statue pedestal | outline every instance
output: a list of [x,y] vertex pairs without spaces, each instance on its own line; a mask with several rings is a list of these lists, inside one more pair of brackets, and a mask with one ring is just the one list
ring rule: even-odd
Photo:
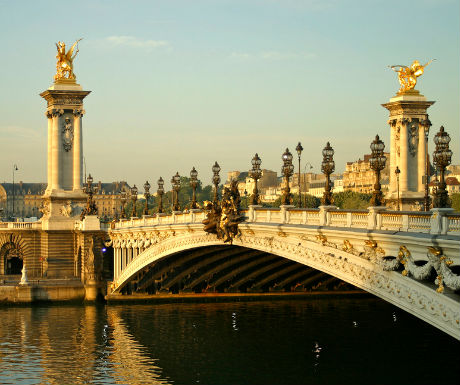
[[[389,190],[385,198],[388,206],[394,209],[398,209],[398,182],[399,184],[399,194],[401,206],[401,210],[419,210],[423,206],[425,190],[423,178],[426,172],[426,161],[427,160],[425,130],[427,126],[422,123],[428,120],[427,109],[436,102],[428,100],[416,90],[409,90],[404,92],[400,92],[390,99],[389,103],[381,105],[389,111],[389,123],[391,131],[390,140],[390,177]],[[395,172],[396,166],[400,169],[399,180]]]

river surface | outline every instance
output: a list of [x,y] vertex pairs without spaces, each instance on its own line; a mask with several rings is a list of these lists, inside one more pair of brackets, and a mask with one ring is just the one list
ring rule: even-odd
[[150,304],[146,305],[0,307],[0,384],[221,384],[299,385],[304,384],[458,384],[460,380],[460,342],[406,313],[378,299],[338,298],[304,299],[255,302]]

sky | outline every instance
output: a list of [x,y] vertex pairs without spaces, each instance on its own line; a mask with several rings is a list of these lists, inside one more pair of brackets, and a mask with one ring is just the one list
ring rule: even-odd
[[423,63],[436,58],[425,70],[416,87],[428,100],[437,101],[428,111],[433,125],[430,134],[430,154],[433,150],[433,136],[442,124],[452,137],[453,163],[459,163],[460,47],[460,2],[456,0],[374,0],[362,1],[340,0],[187,0],[149,1],[83,0],[69,2],[55,1],[0,1],[0,182],[11,182],[13,165],[18,164],[15,181],[46,182],[47,131],[46,102],[38,95],[51,85],[55,71],[56,41],[64,41],[69,45],[82,37],[74,66],[77,82],[92,93],[85,99],[83,125],[84,153],[87,172],[97,181],[127,180],[140,186],[147,180],[155,187],[160,175],[168,182],[176,172],[187,176],[194,165],[204,183],[210,183],[214,161],[220,163],[222,180],[230,170],[248,171],[256,151],[262,159],[262,167],[280,172],[282,154],[287,146],[294,154],[297,142],[303,143],[302,167],[320,173],[322,147],[329,141],[335,151],[336,171],[343,172],[346,162],[362,158],[377,133],[389,148],[388,111],[382,107],[399,89],[398,76],[387,66],[397,64],[409,65],[415,58]]

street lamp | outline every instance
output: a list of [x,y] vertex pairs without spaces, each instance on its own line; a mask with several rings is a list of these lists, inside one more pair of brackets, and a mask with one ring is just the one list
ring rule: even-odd
[[292,194],[290,194],[289,179],[292,175],[294,170],[294,165],[293,167],[292,160],[293,156],[289,151],[287,147],[282,156],[283,164],[281,172],[284,176],[284,180],[285,186],[282,190],[282,205],[290,205],[292,201]]
[[164,193],[164,181],[162,177],[160,177],[157,182],[158,185],[157,194],[159,198],[158,209],[158,214],[163,213],[163,202],[162,198]]
[[150,193],[150,188],[151,186],[147,180],[144,185],[144,194],[145,200],[144,215],[148,215],[148,201],[151,194]]
[[326,147],[322,150],[323,158],[321,170],[326,176],[326,184],[325,189],[321,203],[326,206],[332,205],[333,199],[331,192],[331,186],[330,175],[334,172],[335,168],[335,163],[333,159],[334,151],[329,142],[328,141]]
[[14,177],[15,171],[18,171],[18,168],[16,164],[13,165],[12,178],[12,182],[13,180],[12,187],[12,218],[14,218],[14,214],[15,208],[14,209],[15,199],[15,186]]
[[375,174],[375,179],[374,190],[370,202],[371,206],[383,206],[384,202],[383,194],[381,190],[380,177],[380,172],[384,169],[386,162],[386,158],[384,154],[385,144],[380,140],[378,135],[376,135],[375,140],[371,143],[370,147],[372,152],[370,160],[370,167],[374,170]]
[[299,198],[299,208],[303,207],[302,206],[301,185],[301,180],[300,182],[301,174],[300,166],[301,162],[301,154],[303,150],[303,148],[300,141],[296,147],[296,151],[298,155],[298,180]]
[[93,178],[90,173],[86,179],[86,185],[83,190],[88,196],[87,198],[87,202],[86,207],[83,211],[81,215],[81,219],[82,219],[87,215],[97,215],[97,207],[95,204],[93,200],[93,195],[97,190],[97,188],[93,188],[92,186],[93,182]]
[[249,176],[254,179],[255,184],[252,196],[251,197],[251,205],[258,205],[260,199],[258,189],[257,182],[261,177],[261,171],[260,167],[261,163],[262,162],[257,153],[256,153],[252,160],[251,161],[252,165],[252,169],[249,172]]
[[197,179],[198,173],[195,168],[194,166],[190,172],[190,185],[192,188],[192,196],[191,209],[196,209],[198,208],[196,200],[196,189],[198,184],[198,180]]
[[427,114],[426,119],[421,121],[421,125],[422,125],[424,129],[425,139],[425,178],[424,182],[425,186],[424,205],[424,211],[429,211],[430,209],[429,183],[430,173],[429,161],[428,146],[428,141],[430,126],[432,125]]
[[445,174],[445,170],[447,166],[451,163],[452,152],[449,148],[449,143],[451,139],[447,132],[444,131],[444,127],[442,125],[439,131],[434,138],[436,146],[435,150],[433,154],[433,161],[436,166],[440,172],[440,179],[438,187],[435,194],[434,193],[433,206],[435,208],[446,208],[450,207],[450,204],[447,189],[446,191]]
[[121,210],[121,219],[125,219],[126,217],[125,207],[127,202],[127,195],[126,191],[122,190],[120,196],[121,194],[120,199],[122,207]]
[[213,202],[216,206],[218,202],[218,186],[221,180],[219,174],[219,173],[221,169],[219,165],[216,161],[212,168],[213,176],[212,181],[214,185],[214,195]]
[[400,191],[399,176],[400,172],[401,172],[398,166],[396,166],[395,171],[394,171],[396,175],[397,183],[397,203],[398,211],[400,211]]
[[172,177],[171,181],[173,190],[174,197],[173,198],[173,211],[180,211],[179,199],[180,183],[180,176],[178,172],[176,172],[176,174]]
[[132,212],[131,217],[135,217],[134,218],[137,216],[136,211],[136,205],[137,199],[138,189],[135,184],[134,185],[131,189],[131,197],[133,204]]

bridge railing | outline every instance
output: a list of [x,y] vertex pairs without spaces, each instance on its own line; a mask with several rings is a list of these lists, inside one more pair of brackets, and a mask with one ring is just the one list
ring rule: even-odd
[[[331,206],[325,206],[315,209],[304,209],[285,206],[278,208],[266,208],[258,206],[251,206],[246,210],[241,211],[247,218],[247,223],[270,223],[294,225],[304,225],[346,228],[359,228],[371,230],[381,230],[439,234],[460,234],[460,214],[453,214],[452,211],[437,209],[427,212],[399,211],[389,211],[384,208],[371,208],[367,210],[341,210]],[[191,210],[187,212],[175,212],[169,215],[163,214],[152,216],[144,216],[140,218],[133,218],[119,221],[113,226],[117,229],[163,225],[201,223],[206,217],[206,213],[200,210]]]
[[42,227],[42,223],[40,222],[0,222],[0,229],[5,229],[12,230],[10,229],[17,230],[28,230],[41,229]]

